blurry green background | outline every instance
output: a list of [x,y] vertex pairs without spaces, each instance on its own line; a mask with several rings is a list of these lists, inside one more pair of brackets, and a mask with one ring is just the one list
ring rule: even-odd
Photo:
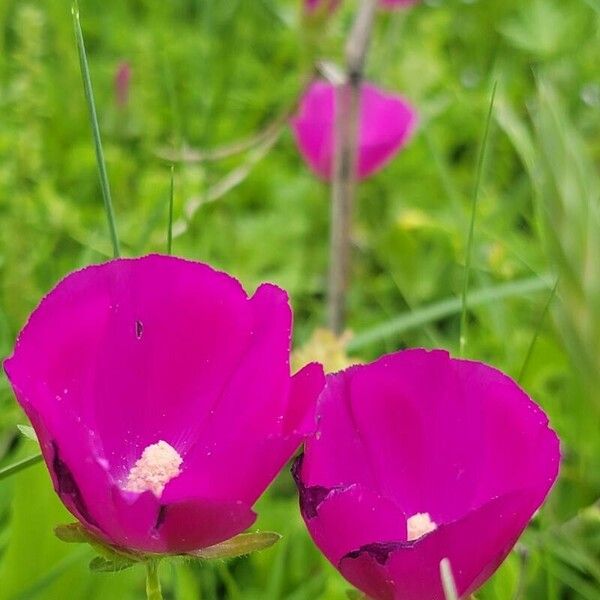
[[[412,143],[385,170],[360,186],[354,235],[354,276],[349,301],[352,355],[365,359],[405,346],[441,346],[457,351],[461,292],[477,156],[493,84],[499,85],[476,214],[466,355],[487,361],[516,377],[549,414],[564,443],[561,480],[515,551],[478,599],[600,599],[600,506],[600,404],[600,208],[597,163],[600,156],[600,4],[599,0],[430,0],[409,11],[379,16],[367,69],[369,79],[410,99],[420,109],[421,125]],[[212,149],[255,136],[295,102],[312,55],[338,60],[356,3],[350,0],[320,36],[302,29],[298,4],[292,0],[121,0],[80,0],[82,18],[123,252],[128,255],[165,251],[171,163],[160,156],[183,148]],[[9,355],[17,331],[43,294],[68,271],[111,255],[68,0],[0,0],[0,356]],[[311,175],[297,153],[286,127],[269,151],[261,138],[249,151],[225,159],[175,164],[175,252],[229,270],[251,290],[264,279],[289,289],[296,313],[295,346],[302,346],[324,322],[329,213],[328,188]],[[87,573],[91,551],[56,541],[51,528],[71,519],[56,499],[43,465],[0,482],[0,599],[143,598],[143,570],[106,575]],[[166,598],[344,599],[348,586],[315,550],[301,522],[291,478],[286,470],[259,503],[259,528],[281,531],[285,538],[273,548],[250,558],[215,564],[183,563],[161,567]],[[37,451],[34,444],[18,436],[16,425],[24,422],[4,376],[0,381],[0,467]],[[114,77],[123,60],[131,66],[130,99],[124,108],[116,102]],[[561,279],[555,298],[550,293],[557,276]]]

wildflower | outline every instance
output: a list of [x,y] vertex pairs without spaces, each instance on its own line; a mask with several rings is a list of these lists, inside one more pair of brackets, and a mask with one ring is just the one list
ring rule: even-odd
[[[416,126],[417,117],[413,108],[401,97],[387,93],[371,84],[364,83],[361,92],[357,174],[358,178],[366,178],[379,170],[392,159],[409,140]],[[320,177],[329,181],[333,175],[335,111],[335,86],[324,81],[317,81],[312,84],[301,101],[299,111],[292,121],[293,130],[299,150],[313,171]]]
[[129,94],[132,71],[130,64],[126,61],[123,61],[118,64],[114,78],[114,84],[116,104],[118,108],[123,109],[129,104]]
[[559,442],[542,410],[507,376],[484,364],[450,358],[445,351],[410,350],[386,356],[369,365],[355,366],[330,377],[317,407],[319,428],[307,443],[305,453],[294,465],[303,516],[315,543],[346,579],[374,600],[444,600],[438,565],[446,557],[452,566],[461,599],[480,587],[500,565],[548,493],[557,476],[559,464]]
[[13,355],[4,364],[18,400],[34,426],[56,490],[62,501],[90,533],[110,545],[140,552],[182,553],[210,546],[235,536],[255,522],[254,503],[313,426],[315,400],[325,380],[320,365],[310,364],[292,378],[289,371],[291,312],[286,292],[272,285],[264,284],[249,298],[237,280],[206,265],[171,257],[154,255],[136,259],[120,259],[70,274],[44,298],[19,336]]

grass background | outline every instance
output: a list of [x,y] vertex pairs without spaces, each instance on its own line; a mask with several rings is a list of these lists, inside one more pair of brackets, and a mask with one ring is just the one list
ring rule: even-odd
[[[365,359],[406,346],[458,348],[461,292],[478,151],[494,82],[498,88],[476,214],[466,352],[517,377],[550,416],[563,441],[563,465],[559,485],[505,565],[477,597],[481,599],[600,599],[600,484],[600,207],[597,163],[600,156],[600,2],[594,0],[430,0],[407,12],[380,15],[367,70],[369,79],[412,100],[422,121],[414,141],[389,167],[360,186],[354,235],[354,278],[348,305],[352,355]],[[169,2],[81,0],[82,19],[123,253],[129,255],[165,251],[171,163],[159,157],[166,148],[213,148],[254,136],[295,101],[312,55],[338,60],[356,3],[348,0],[315,50],[314,36],[301,28],[297,3],[291,0],[173,0]],[[0,356],[9,355],[17,331],[44,293],[68,271],[111,255],[68,1],[0,0]],[[324,321],[329,209],[327,188],[304,167],[287,127],[268,153],[260,146],[223,160],[175,165],[175,252],[229,270],[252,291],[260,281],[271,280],[290,290],[296,317],[295,345],[301,347]],[[0,482],[0,599],[143,598],[143,572],[135,570],[112,575],[87,574],[90,552],[55,540],[51,528],[71,519],[56,499],[42,464]],[[285,472],[259,503],[259,527],[283,532],[283,542],[261,554],[227,563],[162,566],[166,598],[343,599],[348,586],[315,550],[301,522],[289,473]],[[4,377],[0,381],[0,467],[35,452],[34,444],[18,436],[16,425],[24,422]],[[116,103],[113,77],[122,60],[132,68],[130,101],[124,109]]]

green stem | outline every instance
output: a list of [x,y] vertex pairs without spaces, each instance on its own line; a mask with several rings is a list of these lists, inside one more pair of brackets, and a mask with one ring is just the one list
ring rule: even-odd
[[42,454],[38,454],[33,456],[29,457],[18,462],[8,466],[0,469],[0,480],[10,476],[18,472],[36,464],[42,460]]
[[174,166],[172,163],[170,173],[170,190],[169,203],[168,218],[167,241],[167,254],[172,255],[173,224],[173,213],[174,191]]
[[497,83],[495,83],[493,88],[483,136],[479,152],[477,166],[475,183],[471,206],[471,216],[467,243],[462,296],[462,309],[460,323],[459,348],[459,356],[463,358],[465,350],[467,338],[467,315],[468,309],[467,302],[474,236],[474,229],[479,196],[482,180],[488,142],[494,106],[497,87]]
[[163,600],[158,572],[159,561],[150,559],[146,563],[146,592],[148,600]]

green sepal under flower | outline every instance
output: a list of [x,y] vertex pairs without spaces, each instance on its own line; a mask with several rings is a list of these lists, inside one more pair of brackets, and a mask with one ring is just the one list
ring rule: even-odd
[[243,533],[221,543],[191,552],[173,555],[165,555],[136,552],[107,544],[79,523],[73,523],[57,526],[54,531],[58,538],[67,543],[87,543],[99,554],[90,563],[90,570],[97,572],[111,572],[124,570],[138,563],[143,563],[160,560],[164,558],[177,558],[211,560],[218,560],[239,557],[269,548],[282,538],[280,534],[272,532],[259,532]]

